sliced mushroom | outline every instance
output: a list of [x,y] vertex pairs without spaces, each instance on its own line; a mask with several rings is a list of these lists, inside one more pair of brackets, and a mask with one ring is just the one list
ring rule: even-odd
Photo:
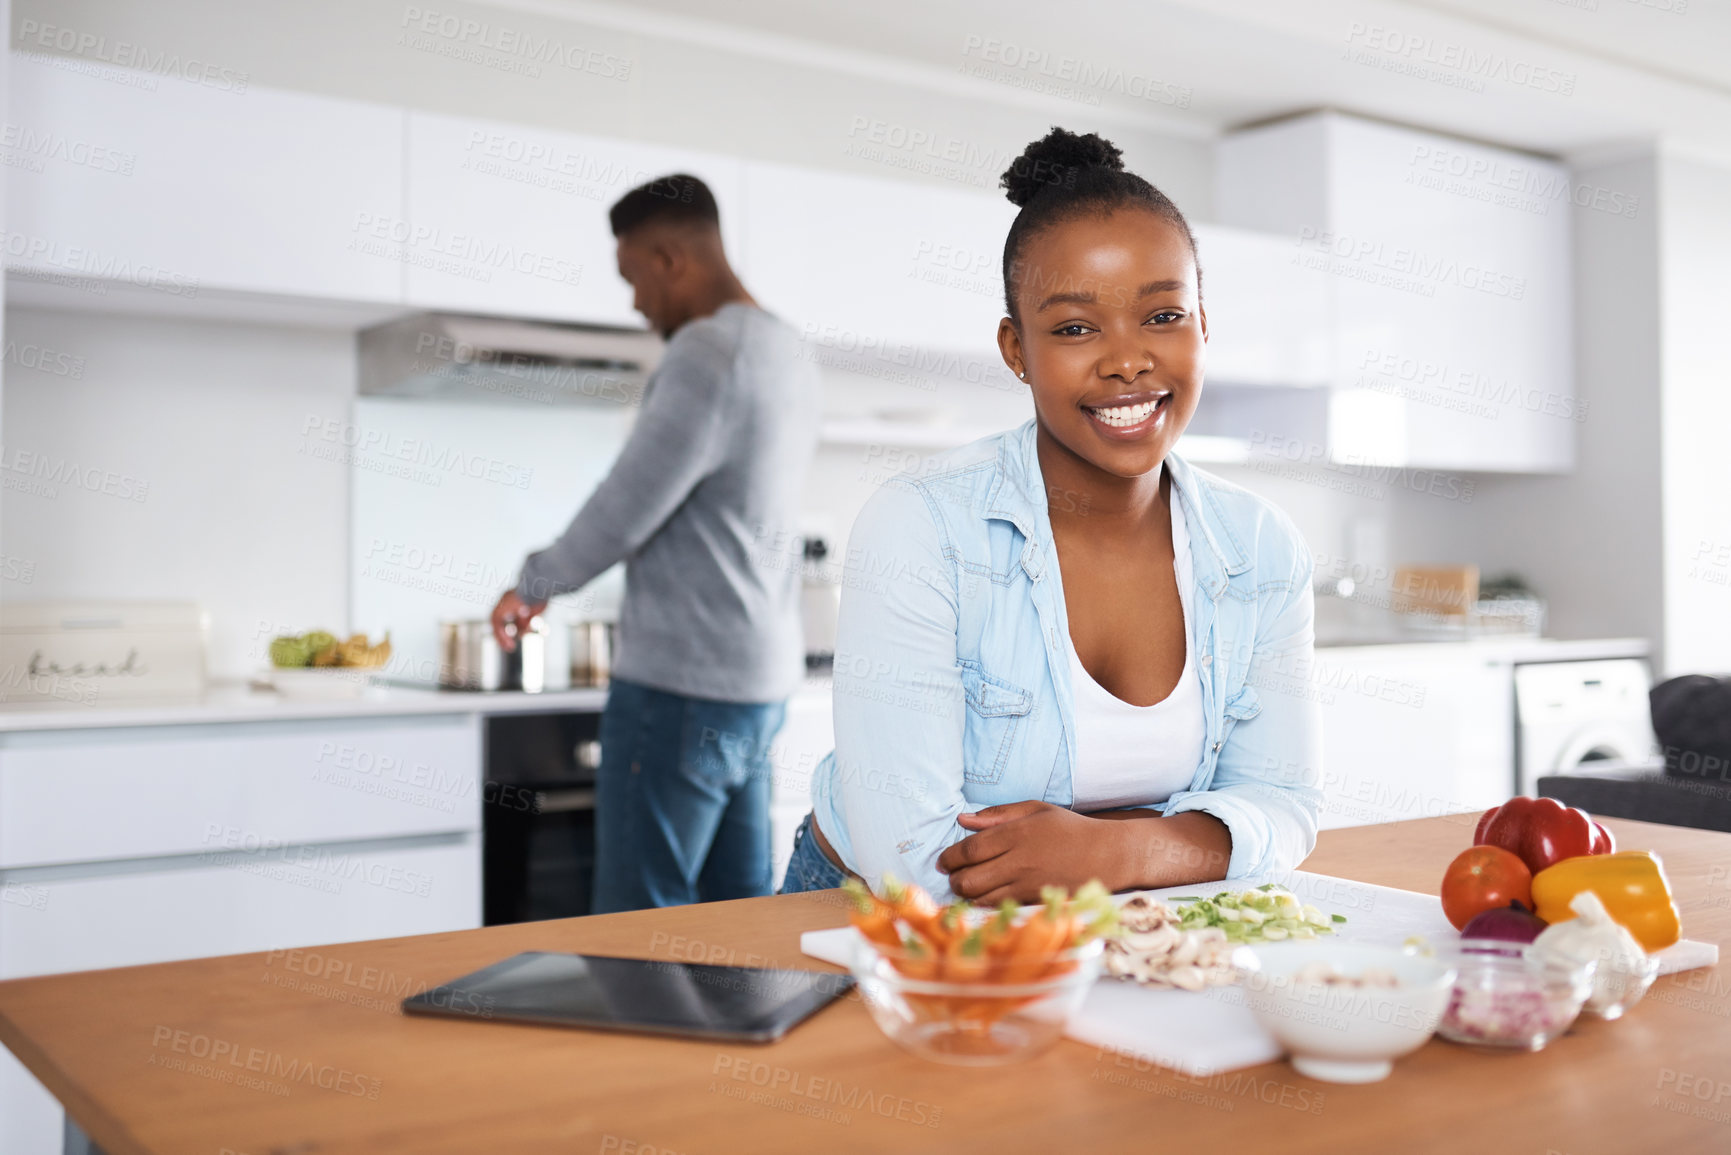
[[1123,944],[1126,949],[1151,955],[1165,955],[1182,946],[1185,936],[1168,925],[1153,930],[1123,935]]
[[1202,969],[1195,966],[1183,966],[1172,969],[1167,976],[1168,980],[1177,988],[1189,991],[1201,991],[1207,983],[1207,979]]
[[1194,935],[1186,934],[1181,936],[1181,940],[1172,951],[1169,960],[1172,966],[1177,967],[1189,966],[1195,963],[1202,946]]

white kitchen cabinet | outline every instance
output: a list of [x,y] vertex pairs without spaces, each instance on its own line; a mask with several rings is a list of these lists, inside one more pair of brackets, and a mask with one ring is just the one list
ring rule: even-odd
[[1321,786],[1325,796],[1319,827],[1329,829],[1484,810],[1508,799],[1514,793],[1512,665],[1504,659],[1484,655],[1471,646],[1432,645],[1319,648],[1304,688],[1320,706],[1323,747]]
[[1295,260],[1292,242],[1275,234],[1215,225],[1193,225],[1202,272],[1203,299],[1209,330],[1206,377],[1210,386],[1259,385],[1308,388],[1328,386],[1332,380],[1334,342],[1330,328],[1331,300],[1325,275]]
[[[754,295],[799,327],[819,364],[853,373],[856,386],[875,378],[874,396],[893,408],[948,407],[981,421],[877,431],[856,419],[826,435],[833,441],[870,439],[895,444],[949,446],[1010,423],[999,419],[1003,401],[1024,395],[1000,361],[995,332],[1004,313],[1001,266],[1005,238],[1017,210],[1000,196],[763,163],[746,165],[748,235],[745,267]],[[1327,387],[1332,381],[1334,348],[1327,278],[1294,259],[1293,246],[1284,238],[1252,230],[1195,225],[1210,329],[1207,376],[1210,384]],[[941,379],[986,385],[991,392],[938,393]]]
[[118,281],[186,299],[210,288],[387,303],[402,300],[401,267],[393,252],[368,240],[370,221],[402,217],[403,111],[391,107],[267,89],[226,90],[162,76],[137,86],[116,83],[100,70],[73,69],[62,59],[14,53],[11,62],[7,183],[6,266],[49,276]]
[[0,1047],[0,1147],[10,1155],[63,1155],[63,1111],[57,1100],[7,1049]]
[[724,242],[737,253],[741,234],[741,165],[721,156],[504,123],[413,112],[408,114],[406,219],[390,231],[403,239],[408,303],[424,307],[640,327],[644,319],[633,310],[631,289],[619,276],[607,211],[627,190],[676,171],[696,175],[712,188],[721,213]]
[[965,353],[1007,377],[996,350],[997,323],[1004,314],[1001,265],[1004,240],[1016,209],[1000,196],[753,161],[746,165],[746,249],[742,269],[755,297],[804,332],[815,353],[858,363],[859,371],[891,381],[920,374],[966,376],[971,366],[954,364],[954,353]]
[[299,946],[442,932],[480,925],[480,835],[469,833],[382,842],[283,848],[269,852],[217,854],[162,863],[139,862],[109,873],[37,872],[7,884],[16,901],[0,902],[0,974],[8,978]]
[[1520,153],[1331,113],[1317,113],[1231,134],[1217,148],[1216,204],[1222,222],[1279,236],[1292,263],[1322,278],[1330,316],[1324,331],[1332,344],[1327,452],[1335,460],[1379,465],[1519,472],[1560,472],[1573,468],[1574,426],[1586,413],[1575,394],[1572,359],[1571,228],[1574,195],[1566,167]]
[[152,726],[0,735],[0,868],[216,852],[243,844],[253,847],[479,830],[481,737],[478,716],[446,715],[431,717],[203,726]]

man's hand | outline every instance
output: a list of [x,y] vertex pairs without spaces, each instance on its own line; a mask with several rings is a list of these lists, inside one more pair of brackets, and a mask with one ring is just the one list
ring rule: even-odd
[[956,895],[988,906],[1008,897],[1022,902],[1038,902],[1041,885],[1062,885],[1073,889],[1096,877],[1115,890],[1126,861],[1121,846],[1126,824],[1104,821],[1041,801],[1023,801],[962,814],[958,823],[975,833],[943,850],[938,859],[938,868],[949,874],[949,886]]
[[530,603],[520,599],[515,590],[506,592],[499,600],[491,613],[491,623],[494,635],[503,650],[509,652],[517,650],[517,637],[528,630],[531,620],[545,609],[546,602]]

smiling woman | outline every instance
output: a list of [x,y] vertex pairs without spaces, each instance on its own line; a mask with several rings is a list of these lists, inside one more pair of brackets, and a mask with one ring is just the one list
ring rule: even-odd
[[1122,169],[1119,150],[1099,137],[1055,129],[1016,160],[1001,182],[1020,211],[1005,242],[1006,313],[997,335],[1004,362],[1030,387],[1036,416],[1029,424],[952,452],[875,493],[854,526],[838,631],[835,688],[836,748],[814,774],[814,811],[801,828],[784,890],[835,886],[850,872],[878,885],[889,874],[981,902],[1036,899],[1041,885],[1076,886],[1096,876],[1117,891],[1290,870],[1312,849],[1317,826],[1317,725],[1307,679],[1313,644],[1310,554],[1292,524],[1266,501],[1187,465],[1172,449],[1195,411],[1202,386],[1208,330],[1194,240],[1179,209],[1147,181]]

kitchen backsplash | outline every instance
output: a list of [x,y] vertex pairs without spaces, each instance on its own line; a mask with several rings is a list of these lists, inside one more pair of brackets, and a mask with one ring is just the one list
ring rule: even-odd
[[354,338],[345,332],[247,324],[8,308],[0,481],[0,604],[50,600],[195,602],[210,614],[209,666],[214,677],[241,677],[261,667],[271,629],[346,628],[350,470],[320,453],[308,427],[331,416],[346,421],[355,390]]
[[[524,554],[552,542],[607,472],[629,432],[632,411],[622,405],[602,404],[583,408],[358,398],[352,425],[330,435],[351,460],[354,471],[349,571],[353,628],[375,635],[390,630],[395,652],[389,669],[396,676],[431,681],[436,675],[438,621],[487,617],[499,595],[515,583]],[[616,616],[623,580],[616,567],[579,594],[557,599],[547,615],[556,622]]]

